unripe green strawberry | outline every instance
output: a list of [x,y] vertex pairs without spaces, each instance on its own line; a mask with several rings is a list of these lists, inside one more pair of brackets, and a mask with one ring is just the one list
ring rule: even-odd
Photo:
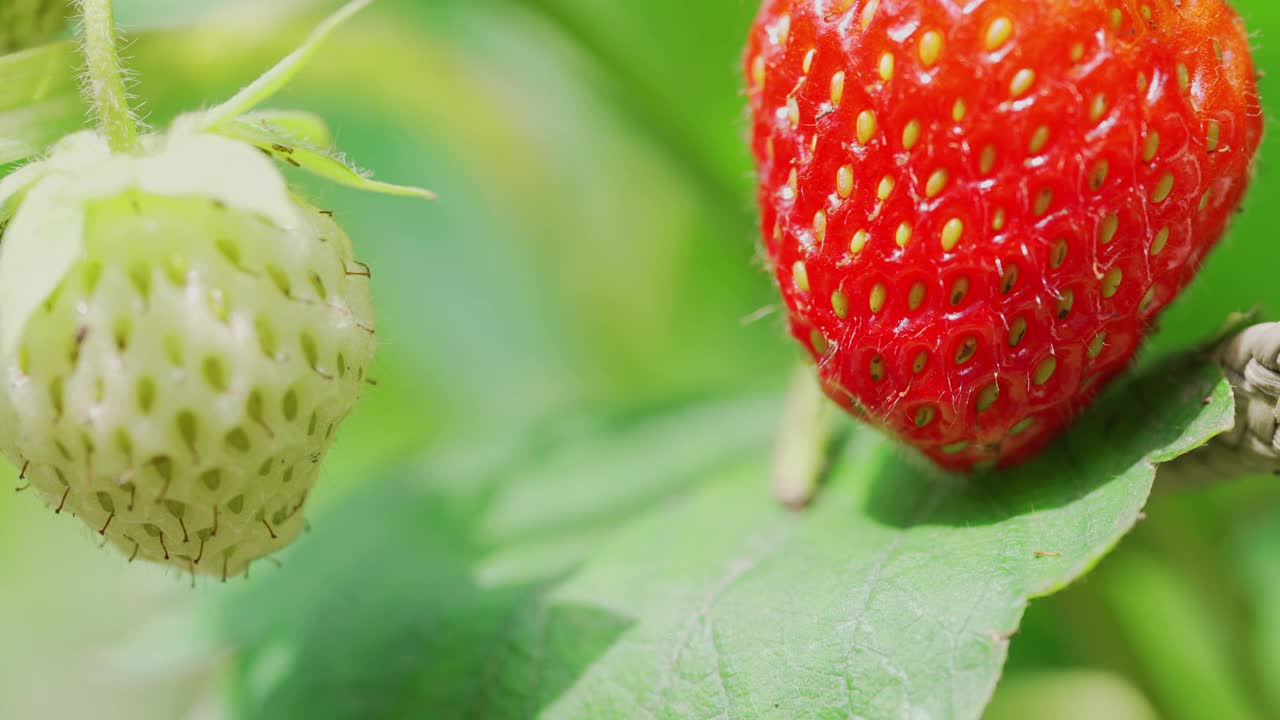
[[172,564],[190,572],[225,577],[291,542],[304,524],[301,509],[338,425],[358,398],[375,345],[367,269],[354,259],[349,239],[328,215],[292,196],[276,164],[248,143],[212,134],[177,132],[149,137],[141,154],[112,154],[94,132],[71,136],[50,157],[4,181],[11,195],[0,253],[0,448],[49,505],[77,516],[129,556]]
[[0,53],[6,53],[37,45],[48,40],[65,26],[72,13],[71,0],[0,0]]

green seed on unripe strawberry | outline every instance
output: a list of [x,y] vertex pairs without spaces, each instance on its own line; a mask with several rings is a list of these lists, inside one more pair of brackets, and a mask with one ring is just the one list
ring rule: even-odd
[[[215,135],[157,137],[141,156],[112,155],[83,137],[29,172],[41,176],[25,186],[0,243],[0,297],[9,304],[0,316],[0,448],[50,506],[80,518],[128,556],[170,564],[192,573],[226,577],[293,541],[304,524],[301,510],[336,431],[363,387],[375,344],[367,270],[354,258],[350,241],[329,216],[292,196],[274,163],[247,144]],[[56,237],[43,246],[29,238],[43,229],[64,233],[67,226],[80,227],[69,252]],[[21,269],[51,262],[53,278],[42,282]]]

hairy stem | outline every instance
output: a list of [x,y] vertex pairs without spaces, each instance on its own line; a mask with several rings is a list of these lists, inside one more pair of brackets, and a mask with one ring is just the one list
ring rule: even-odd
[[95,110],[101,130],[113,151],[130,152],[137,149],[138,124],[131,110],[125,79],[125,72],[118,54],[112,0],[79,0],[83,31],[82,51],[87,65],[86,93]]

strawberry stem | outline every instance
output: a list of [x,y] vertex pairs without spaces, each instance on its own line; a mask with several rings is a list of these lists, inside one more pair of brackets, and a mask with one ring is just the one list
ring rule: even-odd
[[1225,340],[1214,351],[1215,359],[1232,386],[1235,406],[1236,424],[1232,430],[1216,437],[1204,446],[1162,468],[1161,481],[1179,487],[1204,485],[1266,473],[1280,473],[1280,329],[1280,323],[1253,324]]
[[828,453],[833,435],[834,407],[824,394],[815,379],[813,367],[799,366],[794,373],[792,383],[787,395],[774,451],[771,484],[773,494],[779,502],[798,510],[808,505],[814,498],[828,465]]
[[127,75],[119,56],[118,51],[112,0],[78,0],[82,22],[82,50],[87,66],[84,87],[86,98],[93,106],[99,122],[100,129],[112,149],[119,152],[132,152],[138,148],[138,124],[131,108],[126,82]]

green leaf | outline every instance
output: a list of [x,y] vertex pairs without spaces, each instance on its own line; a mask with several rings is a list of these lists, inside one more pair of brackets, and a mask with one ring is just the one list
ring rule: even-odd
[[76,74],[81,61],[73,43],[63,42],[43,46],[16,53],[0,56],[0,164],[6,164],[36,155],[55,140],[79,127],[84,122],[86,107],[80,95]]
[[1193,579],[1180,574],[1173,563],[1149,552],[1126,549],[1126,553],[1118,553],[1114,563],[1098,571],[1099,591],[1106,606],[1118,619],[1122,642],[1139,661],[1146,683],[1167,708],[1162,716],[1170,720],[1195,720],[1208,717],[1228,717],[1243,720],[1261,720],[1266,717],[1253,708],[1241,674],[1237,673],[1228,645],[1207,604],[1200,598]]
[[250,143],[279,160],[339,184],[361,190],[383,194],[434,199],[436,194],[420,188],[396,185],[374,180],[366,173],[349,164],[344,157],[330,149],[331,139],[327,128],[319,118],[308,113],[281,112],[277,113],[259,113],[238,118],[217,128],[213,132]]
[[1016,471],[970,480],[941,475],[906,458],[871,430],[857,431],[836,462],[829,486],[813,508],[800,514],[781,509],[767,494],[769,448],[779,407],[773,400],[714,404],[647,419],[576,427],[517,448],[486,446],[467,460],[408,469],[316,524],[316,531],[283,565],[249,590],[225,615],[231,644],[241,647],[234,698],[247,717],[337,717],[488,717],[978,718],[1000,673],[1008,643],[1030,598],[1060,589],[1095,564],[1136,521],[1152,486],[1155,460],[1176,457],[1230,426],[1230,390],[1214,367],[1183,362],[1126,384],[1039,460]]

